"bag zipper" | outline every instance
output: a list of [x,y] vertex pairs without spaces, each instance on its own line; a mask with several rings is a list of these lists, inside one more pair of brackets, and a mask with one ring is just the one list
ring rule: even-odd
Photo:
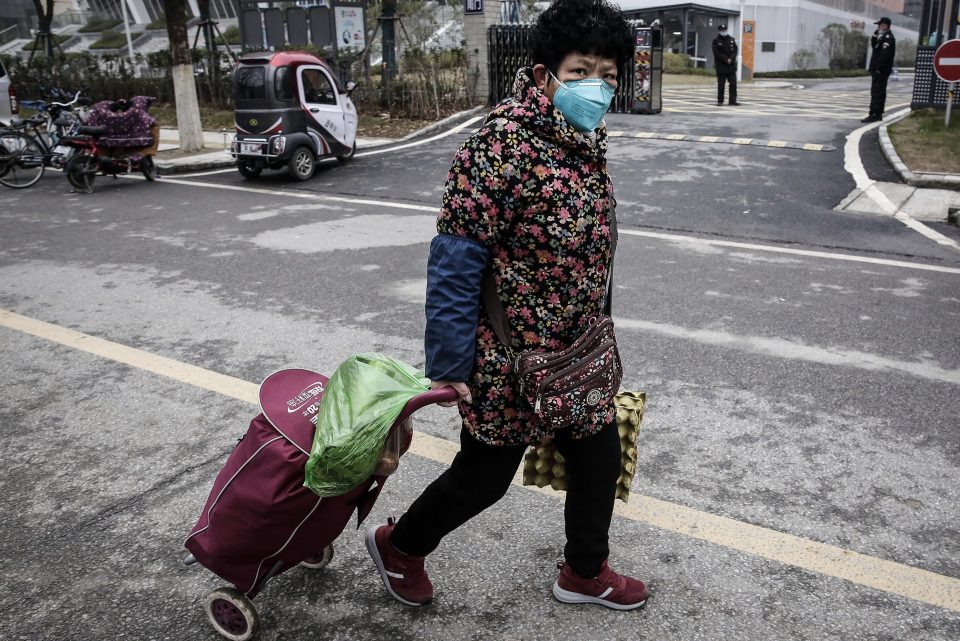
[[[534,369],[530,371],[535,371],[547,368],[552,368],[569,360],[576,357],[578,353],[576,349],[558,358],[539,365]],[[586,337],[588,339],[592,338],[596,334],[598,329],[605,329],[608,320],[606,318],[595,323],[592,328],[588,330],[586,334],[582,335],[578,339]],[[519,365],[525,353],[521,353],[516,356],[516,361],[514,369],[519,373]],[[528,375],[529,371],[523,373]],[[589,342],[589,340],[585,340],[584,342]]]
[[[537,385],[538,392],[534,406],[534,411],[538,413],[543,394],[542,390],[548,386],[550,382],[565,375],[576,368],[576,365],[566,368],[547,377]],[[583,360],[588,360],[601,353],[608,350],[612,345],[616,350],[616,345],[615,341],[606,341],[601,346],[584,356]],[[587,380],[592,380],[601,373],[599,373]],[[618,359],[616,359],[613,364],[616,365]]]

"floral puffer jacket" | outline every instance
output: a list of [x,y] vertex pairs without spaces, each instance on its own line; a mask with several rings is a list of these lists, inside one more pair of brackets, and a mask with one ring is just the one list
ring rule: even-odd
[[[478,297],[483,268],[489,266],[512,329],[515,346],[521,349],[561,350],[570,345],[586,328],[589,319],[602,312],[613,243],[611,236],[612,188],[605,161],[607,145],[605,127],[588,134],[578,133],[535,85],[530,69],[521,69],[515,84],[515,96],[500,103],[490,114],[484,126],[460,147],[447,179],[428,271],[427,314],[427,376],[433,379],[465,380],[471,389],[472,403],[459,403],[465,426],[479,441],[494,445],[534,444],[550,434],[548,426],[538,424],[531,408],[521,396],[506,347],[497,339]],[[451,348],[457,341],[448,317],[461,307],[448,291],[468,291],[474,308],[459,311],[478,320],[471,350]],[[593,434],[614,419],[613,403],[598,405],[582,424],[571,426],[574,438]],[[472,362],[458,369],[470,375],[461,379],[447,375],[451,368],[443,363],[472,356]]]

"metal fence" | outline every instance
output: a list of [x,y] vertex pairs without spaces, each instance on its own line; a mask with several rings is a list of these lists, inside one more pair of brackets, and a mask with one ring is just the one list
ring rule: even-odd
[[[527,43],[532,24],[500,24],[491,26],[488,31],[489,71],[489,87],[488,104],[495,104],[512,94],[513,83],[519,68],[533,66]],[[629,113],[633,105],[635,75],[634,68],[634,57],[632,57],[619,72],[620,82],[610,111],[617,113]]]

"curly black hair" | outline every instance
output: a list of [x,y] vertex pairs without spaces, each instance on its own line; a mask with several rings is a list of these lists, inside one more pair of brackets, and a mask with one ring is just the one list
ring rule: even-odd
[[619,70],[632,56],[634,49],[633,30],[619,9],[605,0],[554,0],[548,8],[539,16],[529,36],[528,45],[534,64],[542,64],[555,73],[563,59],[571,52],[598,55],[602,57],[615,59]]

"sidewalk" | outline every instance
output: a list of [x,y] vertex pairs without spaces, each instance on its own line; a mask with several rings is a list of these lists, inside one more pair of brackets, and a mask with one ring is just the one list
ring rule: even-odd
[[[879,142],[884,155],[903,180],[904,183],[876,182],[875,185],[897,210],[916,220],[928,222],[950,222],[957,224],[956,211],[960,210],[960,175],[943,173],[924,173],[911,171],[897,154],[888,134],[888,127],[910,113],[908,109],[903,114],[884,122],[879,129]],[[843,211],[877,214],[887,213],[881,205],[863,191],[856,190],[836,208]]]

